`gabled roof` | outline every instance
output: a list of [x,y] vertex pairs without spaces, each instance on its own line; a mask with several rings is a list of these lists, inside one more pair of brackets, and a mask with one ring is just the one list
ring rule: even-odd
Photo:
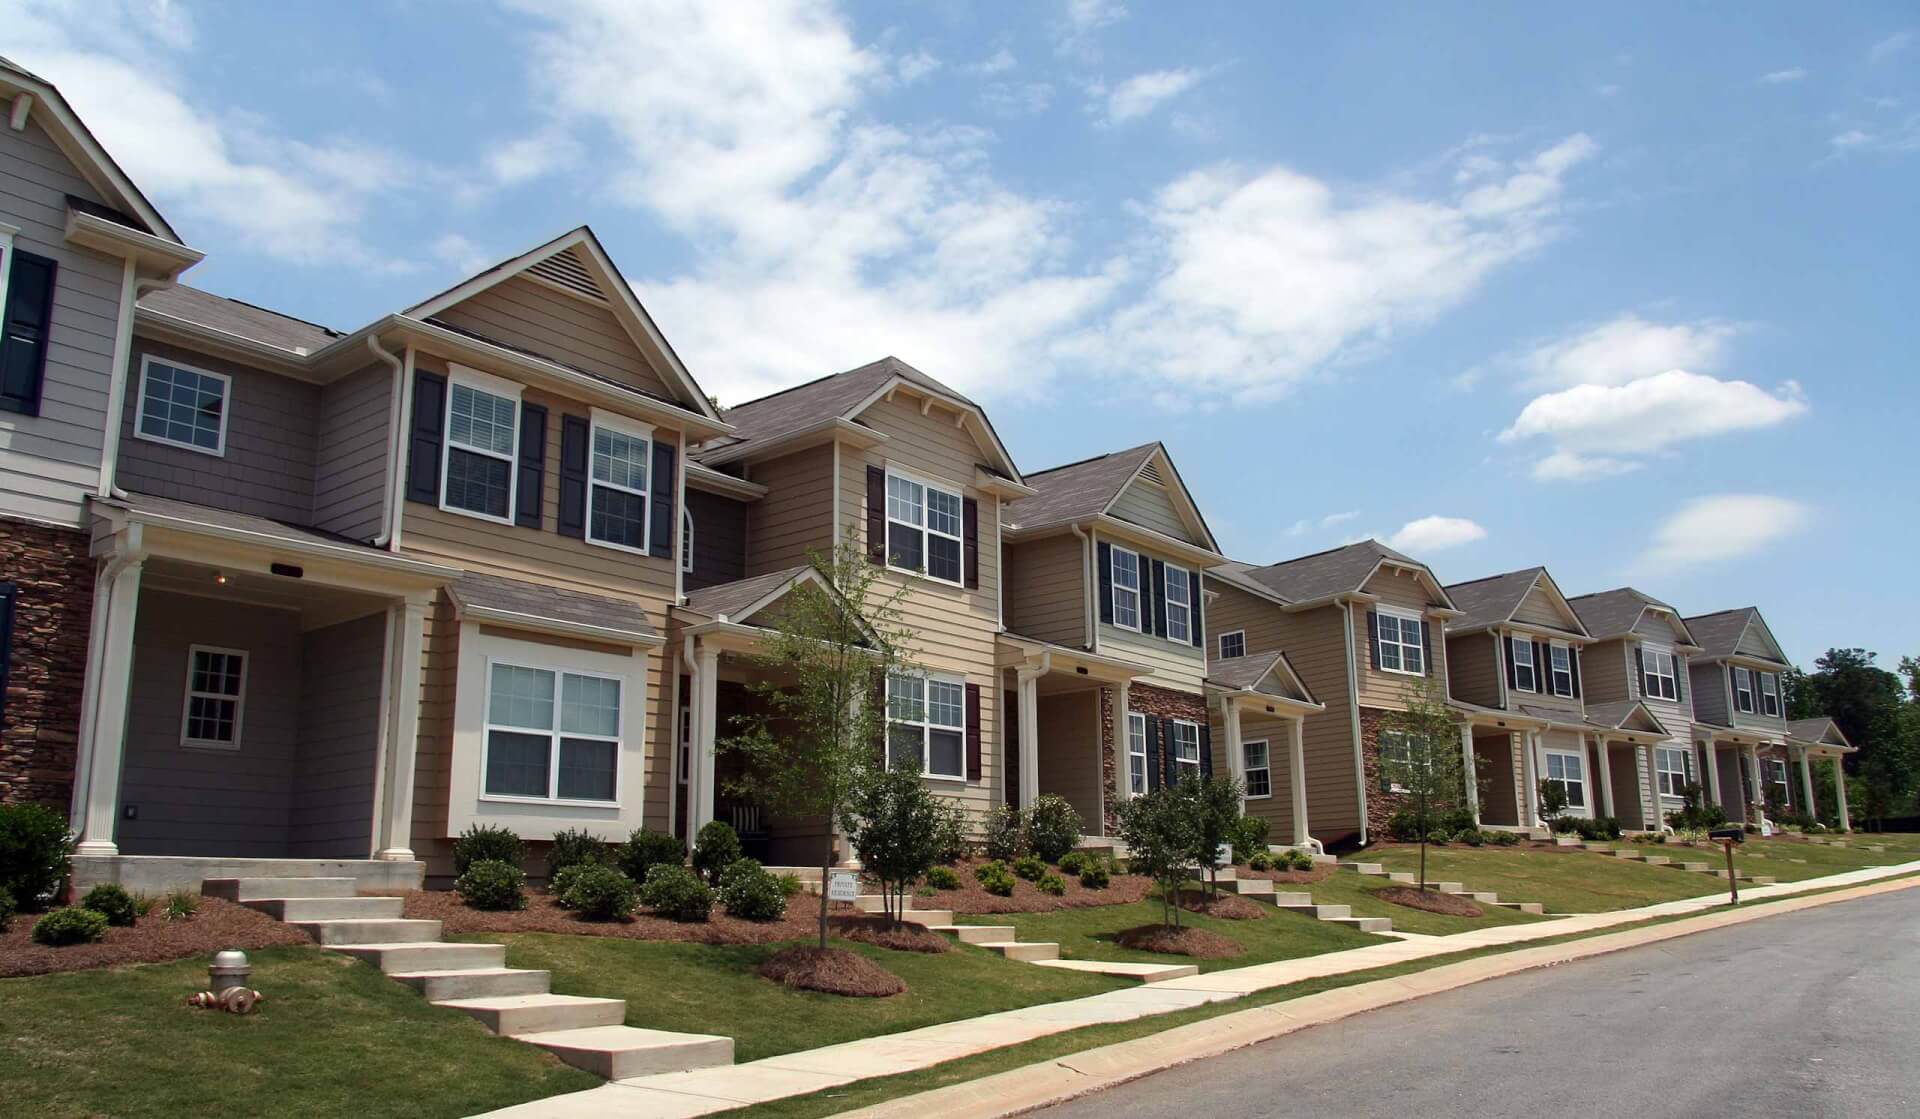
[[1585,715],[1587,723],[1602,729],[1656,734],[1665,736],[1671,733],[1644,703],[1638,700],[1620,700],[1601,703],[1585,704]]
[[1601,640],[1630,635],[1635,630],[1643,614],[1650,608],[1667,613],[1681,632],[1682,637],[1689,645],[1694,643],[1684,621],[1671,606],[1630,586],[1571,598],[1567,600],[1591,636]]
[[1580,636],[1590,636],[1584,625],[1544,567],[1535,566],[1448,586],[1446,590],[1465,616],[1449,623],[1447,629],[1450,634],[1467,632],[1499,626],[1510,622],[1527,595],[1538,585],[1543,585],[1566,609],[1575,626],[1567,632]]
[[1424,576],[1445,607],[1455,608],[1457,604],[1424,564],[1377,541],[1370,539],[1261,567],[1233,561],[1212,570],[1229,582],[1248,582],[1290,604],[1316,602],[1339,594],[1359,593],[1382,565],[1399,567]]
[[[682,611],[702,615],[720,623],[767,628],[752,619],[803,584],[814,584],[844,606],[845,600],[816,568],[810,565],[797,566],[689,592]],[[871,641],[878,641],[878,635],[864,619],[854,615],[855,626]]]
[[141,296],[138,306],[151,315],[162,315],[233,336],[238,339],[303,355],[315,352],[341,336],[341,332],[280,313],[183,284],[178,284]]
[[1275,652],[1235,658],[1217,659],[1210,662],[1206,677],[1207,683],[1229,691],[1250,691],[1278,699],[1315,705],[1319,702],[1283,652]]
[[1145,478],[1164,486],[1175,507],[1183,516],[1201,548],[1218,553],[1218,545],[1164,444],[1157,441],[1036,472],[1025,480],[1037,492],[1012,504],[1007,511],[1008,528],[1024,532],[1089,521],[1111,515],[1114,505],[1136,479]]
[[1840,746],[1850,751],[1855,749],[1834,720],[1826,716],[1805,719],[1793,720],[1788,723],[1788,733],[1790,738],[1807,743]]
[[630,642],[655,644],[661,641],[642,604],[633,601],[469,571],[447,588],[463,616],[546,631],[613,637]]
[[1784,652],[1771,633],[1756,607],[1748,606],[1684,619],[1686,626],[1695,636],[1695,642],[1701,649],[1700,659],[1714,659],[1736,655],[1740,644],[1750,627],[1757,625],[1768,645],[1776,655],[1772,660],[1782,664],[1787,663]]

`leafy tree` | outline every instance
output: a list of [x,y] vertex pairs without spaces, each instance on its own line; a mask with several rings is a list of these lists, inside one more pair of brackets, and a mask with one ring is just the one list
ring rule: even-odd
[[1217,851],[1222,844],[1230,844],[1239,830],[1243,790],[1241,783],[1226,775],[1217,775],[1205,780],[1188,773],[1175,787],[1176,794],[1192,814],[1197,833],[1194,865],[1206,869],[1209,897],[1218,897]]
[[1120,836],[1128,848],[1128,868],[1131,873],[1150,877],[1158,884],[1163,905],[1163,923],[1179,928],[1179,893],[1195,863],[1203,836],[1190,799],[1181,795],[1178,786],[1165,786],[1123,801],[1118,810]]
[[1683,807],[1667,813],[1666,821],[1687,841],[1696,841],[1704,837],[1708,831],[1727,822],[1726,812],[1717,805],[1708,802],[1705,788],[1698,783],[1690,782],[1682,787]]
[[1830,716],[1859,751],[1843,764],[1857,779],[1849,784],[1849,801],[1867,825],[1911,809],[1920,786],[1920,714],[1916,714],[1915,685],[1920,682],[1920,664],[1911,656],[1899,662],[1904,678],[1875,665],[1876,653],[1858,648],[1833,648],[1816,660],[1816,672],[1803,676],[1806,701],[1802,703],[1797,686],[1788,711],[1796,717]]
[[941,851],[941,814],[937,800],[924,785],[917,762],[864,769],[839,817],[865,872],[881,881],[886,916],[896,924],[901,920],[912,885],[935,865]]
[[[898,626],[904,583],[889,587],[850,536],[829,554],[809,553],[809,560],[826,585],[804,581],[789,594],[753,662],[764,671],[748,690],[760,700],[752,712],[733,720],[738,733],[717,743],[718,750],[737,756],[743,762],[741,775],[729,782],[729,792],[752,799],[771,813],[838,820],[870,770],[882,767],[887,723],[885,683],[901,667],[907,634]],[[823,888],[818,909],[818,946],[827,948],[829,900]],[[830,878],[833,855],[830,847],[821,854],[822,882]]]
[[1441,691],[1430,679],[1417,686],[1409,686],[1404,694],[1403,709],[1386,713],[1382,720],[1383,730],[1404,736],[1405,752],[1391,755],[1382,750],[1379,759],[1380,772],[1389,785],[1399,789],[1403,808],[1419,832],[1419,889],[1429,889],[1426,871],[1428,838],[1466,799],[1466,778],[1460,730]]

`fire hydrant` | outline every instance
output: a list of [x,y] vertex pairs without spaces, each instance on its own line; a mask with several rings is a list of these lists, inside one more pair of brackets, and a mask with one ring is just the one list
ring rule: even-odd
[[225,950],[216,954],[208,970],[211,989],[188,996],[187,1005],[199,1008],[214,1008],[241,1015],[250,1014],[264,997],[257,991],[245,985],[250,975],[250,964],[245,953],[238,950]]

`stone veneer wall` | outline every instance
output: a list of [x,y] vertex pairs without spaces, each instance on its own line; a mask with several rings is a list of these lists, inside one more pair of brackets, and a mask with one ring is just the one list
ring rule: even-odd
[[1118,748],[1116,743],[1115,708],[1116,689],[1108,687],[1099,689],[1099,710],[1101,742],[1103,806],[1103,835],[1114,836],[1118,833],[1117,803],[1119,798],[1116,755]]
[[38,802],[66,810],[71,798],[88,641],[94,572],[87,534],[82,531],[0,519],[0,579],[16,586],[10,666],[6,681],[3,718],[0,722],[0,802]]
[[1362,742],[1362,757],[1366,796],[1367,831],[1370,844],[1387,840],[1386,822],[1406,800],[1403,795],[1385,791],[1382,785],[1379,761],[1378,735],[1388,712],[1380,709],[1361,707],[1359,713]]

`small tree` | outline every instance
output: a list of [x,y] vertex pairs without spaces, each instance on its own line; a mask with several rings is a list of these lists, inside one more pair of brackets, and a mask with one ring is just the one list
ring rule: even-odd
[[1197,830],[1195,855],[1196,865],[1206,870],[1209,897],[1218,897],[1217,851],[1222,844],[1230,844],[1238,830],[1241,813],[1242,785],[1230,776],[1217,775],[1205,780],[1189,774],[1175,787],[1179,797],[1189,805]]
[[1404,750],[1392,754],[1382,749],[1378,762],[1384,780],[1400,792],[1404,807],[1419,834],[1419,889],[1429,889],[1426,870],[1428,838],[1443,819],[1466,800],[1465,769],[1459,724],[1455,722],[1444,694],[1429,680],[1405,690],[1402,709],[1386,713],[1382,721],[1384,731],[1398,734],[1404,740]]
[[1201,843],[1201,831],[1190,800],[1181,796],[1177,787],[1163,787],[1123,801],[1118,810],[1120,836],[1127,846],[1129,872],[1152,878],[1160,887],[1164,924],[1179,927],[1179,892],[1193,866],[1196,852]]
[[[754,661],[764,675],[747,687],[761,701],[754,711],[733,720],[739,732],[716,745],[743,760],[742,775],[729,782],[729,792],[752,799],[772,813],[838,820],[868,771],[882,765],[887,722],[885,687],[888,676],[899,668],[906,635],[898,626],[901,586],[879,585],[880,569],[848,537],[831,554],[809,553],[809,560],[825,585],[802,581],[786,598]],[[818,945],[827,948],[829,899],[823,887],[818,909]],[[822,885],[830,878],[833,855],[830,845],[821,854]]]
[[1666,820],[1687,842],[1694,842],[1703,837],[1708,831],[1725,823],[1726,817],[1724,811],[1718,806],[1707,802],[1705,789],[1702,785],[1690,782],[1683,786],[1681,793],[1684,806],[1667,814]]
[[1557,831],[1556,823],[1570,806],[1570,801],[1563,784],[1543,777],[1538,784],[1539,813],[1545,825],[1551,830]]
[[846,832],[864,870],[881,882],[886,916],[896,925],[902,918],[910,889],[937,862],[940,853],[942,815],[939,804],[923,783],[917,762],[870,768],[862,774],[841,814],[841,826]]

